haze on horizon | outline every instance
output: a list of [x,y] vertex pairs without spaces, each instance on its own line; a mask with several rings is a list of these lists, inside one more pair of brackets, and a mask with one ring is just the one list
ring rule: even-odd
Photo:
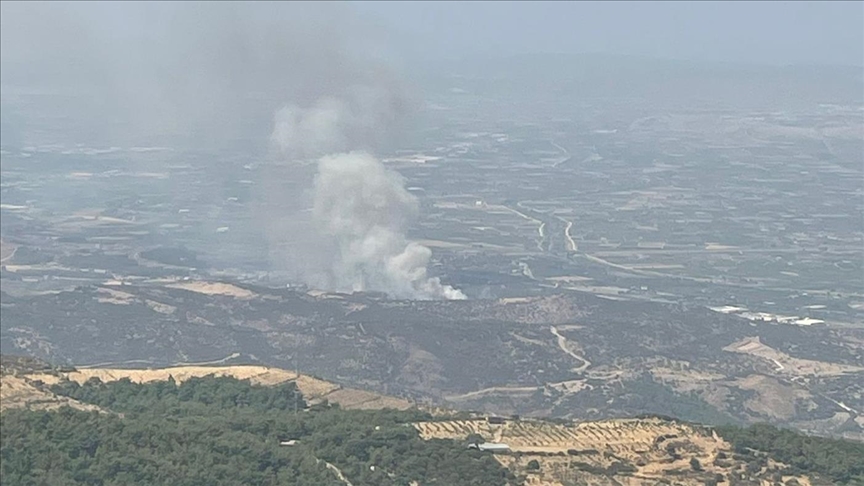
[[[557,106],[601,93],[609,100],[641,96],[666,107],[705,98],[717,103],[768,101],[782,105],[805,98],[825,102],[824,93],[847,99],[859,97],[861,76],[847,66],[862,66],[862,3],[841,2],[747,3],[516,2],[324,3],[66,3],[2,2],[0,70],[3,145],[8,147],[71,143],[116,147],[143,144],[189,148],[223,156],[228,148],[289,168],[282,177],[304,189],[266,188],[268,181],[254,194],[264,208],[249,209],[266,227],[271,249],[292,241],[289,251],[273,255],[273,260],[300,271],[302,282],[330,290],[376,290],[404,298],[464,298],[466,294],[440,280],[432,269],[431,249],[407,237],[421,205],[398,172],[380,163],[379,157],[408,133],[436,91],[462,90],[449,84],[457,73],[447,61],[471,60],[463,65],[492,80],[479,87],[536,107],[534,95],[549,94]],[[734,67],[721,75],[644,59],[670,59],[709,63],[768,65],[771,76],[760,77]],[[818,69],[815,76],[788,76],[775,67],[789,64],[842,66]],[[615,59],[600,67],[545,54]],[[317,176],[309,170],[309,158],[319,162]],[[537,61],[539,68],[526,67],[524,60]],[[308,242],[291,237],[314,234]]]
[[429,2],[375,2],[357,2],[356,10],[391,30],[407,55],[435,58],[456,58],[464,56],[505,56],[517,54],[543,53],[624,55],[689,61],[778,65],[864,65],[864,3],[840,1],[656,2],[627,1],[605,2]]
[[[333,2],[323,6],[305,2],[291,2],[306,25],[332,34],[334,26],[354,32],[363,25],[360,48],[417,61],[540,53],[625,55],[704,62],[743,63],[775,65],[831,65],[864,66],[864,3],[840,1],[666,2],[427,2]],[[166,33],[171,24],[159,20],[171,19],[173,7],[148,5],[144,2],[105,2],[68,4],[48,2],[2,2],[2,63],[24,65],[53,61],[58,67],[76,60],[71,54],[105,41],[121,44],[135,38],[153,41]],[[245,4],[242,11],[262,19],[275,6]],[[299,24],[286,24],[288,31]]]

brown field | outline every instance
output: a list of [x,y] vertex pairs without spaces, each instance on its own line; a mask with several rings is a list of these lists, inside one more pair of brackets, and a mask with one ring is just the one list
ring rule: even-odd
[[775,373],[782,375],[807,376],[835,376],[854,373],[864,373],[864,368],[848,365],[796,358],[763,344],[758,337],[750,337],[731,344],[723,349],[725,351],[752,355],[770,361],[775,367]]
[[[29,382],[39,380],[47,384],[56,383],[64,377],[82,384],[94,376],[105,383],[127,378],[136,383],[167,380],[169,376],[179,383],[193,377],[200,377],[209,375],[230,376],[240,379],[248,379],[253,383],[265,385],[274,385],[288,381],[295,381],[308,402],[314,403],[326,400],[347,409],[370,409],[387,408],[406,409],[411,407],[411,403],[406,400],[385,396],[372,392],[344,387],[306,375],[298,375],[293,372],[276,368],[261,366],[243,365],[245,366],[181,366],[158,369],[127,369],[83,368],[69,373],[36,373],[17,376],[2,376],[3,383],[12,378],[17,388],[20,381]],[[13,397],[13,404],[23,399],[15,388],[9,388],[9,397]]]
[[[719,474],[728,479],[745,466],[732,460],[716,461],[721,453],[731,457],[730,445],[711,432],[685,424],[656,418],[564,423],[554,423],[530,419],[508,420],[501,424],[489,424],[485,419],[449,420],[416,423],[415,427],[424,439],[443,438],[460,440],[475,432],[488,441],[506,443],[514,453],[494,456],[503,465],[527,476],[527,486],[565,486],[577,484],[610,485],[648,485],[669,477],[675,477],[675,484],[699,486],[707,478]],[[294,380],[310,404],[326,400],[348,409],[409,408],[413,405],[406,400],[348,388],[309,376],[296,374],[290,371],[262,366],[195,366],[191,365],[157,369],[126,369],[84,368],[69,372],[7,370],[0,378],[0,409],[23,407],[38,409],[53,409],[66,405],[85,410],[99,410],[95,407],[54,395],[40,388],[42,384],[50,384],[66,379],[82,383],[94,377],[106,382],[127,378],[138,383],[166,380],[171,376],[178,382],[206,375],[230,376],[264,385],[274,385]],[[635,469],[625,474],[601,472],[624,463]],[[691,470],[690,462],[694,457],[699,461],[705,471],[695,472]],[[541,465],[540,471],[527,471],[528,462],[536,459]],[[809,486],[808,478],[796,477],[800,485]],[[448,411],[438,411],[437,416],[446,417]]]
[[104,295],[104,297],[98,297],[97,301],[101,303],[108,303],[118,305],[128,305],[134,302],[136,299],[135,295],[129,293],[116,290],[106,287],[97,287],[97,292]]
[[[745,465],[729,460],[718,460],[718,457],[732,457],[731,446],[713,433],[681,423],[654,418],[647,418],[561,424],[532,420],[509,420],[499,425],[490,424],[484,419],[456,420],[416,423],[415,426],[424,439],[465,439],[470,434],[480,434],[486,441],[506,444],[511,448],[512,454],[495,454],[496,459],[507,467],[527,475],[527,485],[562,486],[573,484],[612,485],[653,485],[665,479],[675,478],[674,484],[699,485],[718,474],[728,479]],[[610,475],[596,472],[620,462],[636,468],[632,473]],[[699,461],[705,471],[694,472],[689,464],[693,457]],[[540,471],[527,471],[527,463],[536,459],[540,465]],[[797,477],[800,485],[809,485],[807,478]],[[674,455],[669,452],[670,447],[674,448]]]
[[[492,425],[482,419],[457,421],[417,423],[416,427],[424,438],[463,438],[473,433],[478,433],[491,441],[507,443],[514,452],[565,452],[569,449],[587,449],[596,448],[598,444],[603,444],[603,448],[618,454],[650,452],[654,440],[661,435],[691,435],[695,433],[691,427],[673,422],[668,422],[657,419],[612,420],[606,421],[576,423],[563,425],[531,420],[508,421],[502,425]],[[709,436],[702,446],[713,451],[726,444]]]
[[230,284],[218,282],[182,282],[168,285],[165,287],[181,289],[208,295],[222,295],[234,297],[240,299],[252,299],[256,294],[248,290]]
[[786,385],[771,377],[760,375],[750,375],[736,381],[735,385],[744,390],[750,391],[753,395],[744,404],[748,410],[760,415],[780,420],[791,420],[795,415],[797,407],[816,406],[809,400],[812,395],[806,390],[794,388]]
[[25,378],[9,375],[0,376],[0,411],[10,408],[26,408],[40,410],[49,410],[58,408],[62,406],[68,406],[82,410],[98,410],[98,407],[64,397],[59,397],[49,392],[42,391]]

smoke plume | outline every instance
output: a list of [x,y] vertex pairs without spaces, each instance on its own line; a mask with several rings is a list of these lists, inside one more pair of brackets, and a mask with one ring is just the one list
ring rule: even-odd
[[331,251],[328,266],[314,283],[329,289],[343,291],[381,290],[396,298],[439,299],[465,299],[464,293],[450,286],[442,284],[437,277],[429,277],[427,269],[431,255],[430,249],[417,243],[408,241],[405,235],[406,224],[416,216],[418,205],[416,198],[406,190],[401,176],[387,168],[365,149],[373,146],[399,118],[402,104],[386,90],[366,87],[349,90],[355,96],[344,99],[325,97],[310,108],[286,107],[276,113],[272,141],[285,153],[297,157],[320,156],[314,183],[313,221],[314,229],[319,237],[329,240]]
[[[152,144],[212,153],[246,153],[244,163],[259,162],[261,178],[250,216],[260,221],[274,271],[287,271],[312,286],[334,290],[376,290],[407,298],[460,298],[463,294],[426,275],[431,251],[405,239],[406,225],[417,213],[417,202],[404,188],[400,177],[370,155],[385,146],[406,122],[411,103],[404,87],[382,59],[392,52],[384,42],[390,33],[361,23],[349,2],[107,2],[77,3],[1,2],[0,102],[15,102],[18,93],[42,92],[75,96],[76,105],[51,104],[57,119],[67,119],[110,146]],[[304,162],[319,160],[317,177]],[[30,130],[26,138],[40,135]]]

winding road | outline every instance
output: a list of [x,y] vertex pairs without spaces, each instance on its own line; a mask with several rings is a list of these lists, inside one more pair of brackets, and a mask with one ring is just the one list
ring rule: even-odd
[[537,242],[537,247],[539,251],[543,252],[543,244],[545,240],[545,231],[544,233],[545,222],[533,217],[529,216],[522,212],[513,208],[506,206],[501,206],[505,209],[512,212],[525,219],[533,222],[538,224],[538,230],[539,238]]
[[568,221],[564,231],[565,238],[567,242],[568,246],[568,251],[576,253],[578,249],[577,245],[575,241],[572,237],[570,233],[570,229],[574,226],[572,221]]
[[12,259],[17,251],[18,247],[17,245],[11,245],[7,243],[4,243],[1,245],[6,246],[12,246],[12,248],[8,255],[4,256],[5,257],[0,258],[0,263],[7,261]]
[[567,347],[567,338],[559,333],[558,329],[554,326],[550,326],[550,332],[556,336],[558,345],[560,349],[572,357],[578,360],[582,363],[578,368],[574,368],[573,371],[577,373],[581,373],[590,366],[591,363],[583,357],[576,354]]

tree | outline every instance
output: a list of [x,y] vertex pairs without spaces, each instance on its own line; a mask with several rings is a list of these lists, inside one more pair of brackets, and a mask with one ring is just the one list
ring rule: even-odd
[[535,459],[533,459],[528,462],[526,467],[528,471],[538,471],[540,470],[540,466],[539,462]]
[[[730,426],[717,427],[716,432],[732,444],[737,454],[749,459],[747,473],[752,474],[759,471],[765,463],[764,456],[788,465],[792,472],[802,472],[823,475],[837,484],[861,484],[864,476],[864,444],[848,440],[813,437],[789,430],[781,429],[765,424],[757,424],[746,428]],[[759,451],[759,458],[752,451]]]
[[695,457],[692,457],[690,461],[690,466],[693,471],[702,471],[703,469],[699,460]]
[[473,433],[468,435],[466,439],[466,443],[470,445],[474,445],[481,444],[487,441],[482,437],[482,435],[475,433]]
[[[497,486],[518,484],[519,478],[496,461],[492,455],[465,449],[463,443],[451,440],[423,440],[411,423],[431,419],[428,413],[412,410],[343,410],[335,406],[319,404],[315,413],[292,414],[295,397],[303,407],[305,402],[293,383],[266,387],[227,377],[192,378],[178,385],[166,381],[141,384],[127,380],[105,383],[94,380],[79,386],[63,381],[51,390],[99,406],[112,413],[85,412],[66,407],[54,411],[4,410],[0,417],[0,485],[85,485],[117,486],[131,484],[194,486],[223,486],[241,484],[268,486],[343,486],[327,463],[337,467],[356,486],[393,486],[418,482],[456,486]],[[299,439],[293,447],[282,447],[278,444],[285,439]]]

